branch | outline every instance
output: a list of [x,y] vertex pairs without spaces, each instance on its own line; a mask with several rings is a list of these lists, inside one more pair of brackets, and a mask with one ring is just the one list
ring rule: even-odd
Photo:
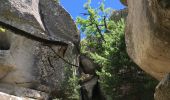
[[108,29],[106,20],[106,16],[104,16],[104,24],[106,31]]
[[[90,22],[92,23],[86,26],[93,25],[94,24],[97,30],[97,31],[100,35],[103,41],[106,42],[99,27],[99,26],[103,26],[101,25],[99,25],[93,21],[96,20],[90,16],[92,15],[88,13],[80,13],[83,14],[85,17],[85,15],[89,15],[90,17]],[[104,16],[104,22],[105,20],[104,24],[105,23],[104,25],[107,30],[106,20],[106,16]]]
[[104,42],[105,40],[100,29],[98,24],[93,22],[93,20],[91,16],[90,15],[90,20],[91,24],[94,24],[101,37]]
[[91,15],[88,13],[79,13],[85,16],[87,15]]
[[100,26],[105,26],[103,25],[97,25]]
[[100,35],[102,39],[102,40],[106,42],[104,38],[100,29],[99,26],[95,23],[96,28]]
[[1,27],[6,29],[9,30],[14,33],[25,37],[32,40],[42,43],[46,44],[59,45],[64,46],[68,46],[68,44],[64,42],[60,41],[57,41],[45,39],[31,34],[22,30],[15,27],[11,25],[5,23],[1,21],[0,20],[0,25]]
[[65,59],[59,55],[57,53],[52,47],[48,46],[54,53],[54,54],[60,58],[61,59],[68,64],[72,66],[78,67],[80,67],[76,65],[69,62]]
[[84,26],[86,27],[94,25],[92,24],[94,23],[89,23],[91,24]]

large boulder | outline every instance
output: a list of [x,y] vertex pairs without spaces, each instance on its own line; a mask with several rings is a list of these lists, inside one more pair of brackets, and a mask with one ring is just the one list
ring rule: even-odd
[[126,29],[126,38],[127,50],[130,57],[145,71],[157,79],[160,80],[168,73],[170,72],[170,44],[170,16],[170,4],[169,0],[128,0],[128,13]]
[[16,27],[17,28],[25,31],[36,36],[48,39],[53,39],[60,40],[58,39],[69,41],[67,40],[74,42],[79,42],[79,35],[77,31],[76,26],[68,13],[57,3],[53,0],[48,1],[46,0],[41,0],[39,3],[39,0],[1,0],[0,7],[0,21],[4,22]]
[[[68,13],[58,4],[53,0],[49,0],[47,3],[47,0],[1,0],[0,5],[0,22],[5,24],[10,25],[14,28],[13,31],[7,29],[0,32],[0,82],[3,83],[21,87],[29,88],[41,91],[48,93],[54,97],[58,95],[61,90],[62,92],[62,82],[65,81],[65,67],[70,67],[71,69],[72,64],[78,65],[78,50],[77,48],[79,44],[79,34],[73,21]],[[32,35],[36,37],[50,41],[60,41],[68,44],[68,46],[65,46],[53,44],[45,44],[31,39]],[[21,30],[22,34],[17,33],[18,31],[15,32],[15,29]]]

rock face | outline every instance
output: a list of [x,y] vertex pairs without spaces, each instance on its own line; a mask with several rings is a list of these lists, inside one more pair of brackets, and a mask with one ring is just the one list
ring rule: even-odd
[[81,54],[79,57],[80,63],[79,71],[81,79],[80,81],[81,89],[80,87],[81,96],[81,100],[106,100],[106,97],[105,97],[103,92],[100,86],[100,83],[97,81],[99,81],[99,77],[96,73],[97,70],[99,70],[99,66],[95,63],[94,62],[93,60],[86,55]]
[[51,0],[47,2],[46,0],[41,0],[41,2],[38,1],[40,0],[2,0],[0,4],[0,21],[4,22],[30,33],[36,36],[41,37],[48,39],[61,39],[66,40],[73,41],[73,40],[78,42],[79,40],[79,35],[78,33],[75,25],[69,14],[58,4],[55,1]]
[[27,98],[23,97],[19,97],[11,95],[1,92],[0,93],[1,100],[37,100],[35,99]]
[[[62,90],[62,83],[65,79],[65,72],[64,67],[70,67],[71,65],[67,63],[61,58],[65,59],[71,63],[77,65],[79,61],[78,60],[78,50],[77,48],[79,44],[79,34],[73,21],[68,13],[58,4],[52,0],[49,1],[45,0],[1,0],[0,5],[0,22],[10,25],[18,29],[28,33],[29,34],[22,34],[22,36],[18,35],[13,32],[9,30],[5,30],[2,32],[0,32],[0,79],[1,83],[10,84],[16,86],[34,89],[48,93],[54,97],[57,96],[57,93]],[[32,40],[31,35],[48,40],[56,41],[60,41],[68,44],[68,46],[46,44]],[[30,37],[29,39],[26,37]]]
[[170,94],[169,96],[170,92],[170,74],[167,74],[163,80],[161,80],[161,81],[157,86],[156,88],[154,98],[155,96],[155,100],[170,100]]
[[26,88],[20,87],[14,86],[16,85],[2,84],[1,82],[0,87],[0,92],[1,90],[0,94],[1,100],[12,100],[10,99],[14,100],[12,99],[17,100],[38,100],[36,99],[41,100],[48,100],[49,98],[49,94],[48,94],[44,92],[39,91]]
[[70,15],[60,6],[53,2],[53,0],[50,1],[46,0],[41,0],[40,5],[40,11],[41,17],[45,27],[49,33],[49,36],[54,37],[58,39],[62,39],[66,41],[68,41],[68,40],[73,42],[74,43],[78,43],[79,41],[79,34],[76,33],[78,33],[75,25],[73,21],[73,20],[70,19]]
[[170,72],[170,44],[170,16],[170,2],[167,0],[128,0],[128,13],[126,31],[126,39],[127,49],[128,53],[133,60],[145,71],[157,79],[160,80],[168,73]]
[[119,21],[121,18],[126,19],[127,15],[128,15],[128,11],[126,7],[125,9],[113,11],[110,17],[111,20],[115,21]]

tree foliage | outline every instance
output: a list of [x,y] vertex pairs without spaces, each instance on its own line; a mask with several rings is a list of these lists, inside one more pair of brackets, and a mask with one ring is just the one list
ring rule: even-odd
[[[112,10],[109,8],[105,8],[105,6],[103,2],[102,1],[99,7],[95,9],[90,6],[91,1],[89,0],[88,1],[84,6],[86,12],[81,14],[87,17],[85,18],[78,17],[77,19],[77,23],[80,28],[81,33],[86,35],[85,36],[83,40],[82,38],[81,45],[81,52],[87,55],[93,59],[94,61],[100,65],[100,70],[96,72],[100,77],[100,83],[105,94],[109,100],[121,100],[121,99],[125,100],[125,96],[127,100],[129,96],[129,100],[133,100],[132,97],[138,96],[136,97],[142,98],[146,100],[152,100],[153,96],[154,88],[157,82],[147,75],[141,70],[138,67],[128,56],[127,52],[126,51],[125,39],[124,35],[125,21],[124,19],[117,21],[110,20],[109,18]],[[141,92],[144,92],[149,94],[141,94]],[[138,95],[145,95],[145,97],[141,97]]]

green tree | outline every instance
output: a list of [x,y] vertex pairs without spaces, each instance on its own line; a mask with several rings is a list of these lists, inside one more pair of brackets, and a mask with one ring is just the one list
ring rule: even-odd
[[[100,7],[95,9],[90,6],[91,0],[87,0],[89,1],[84,5],[84,7],[87,12],[83,13],[82,14],[87,17],[85,19],[80,17],[77,18],[77,24],[80,28],[81,33],[86,35],[86,36],[81,42],[81,53],[87,54],[90,57],[97,63],[100,65],[100,70],[96,72],[100,77],[100,83],[102,87],[102,89],[109,100],[126,100],[136,100],[140,98],[140,99],[145,100],[152,100],[153,96],[154,88],[157,82],[147,75],[141,70],[139,68],[128,56],[126,49],[124,33],[125,24],[125,20],[123,19],[120,20],[115,22],[115,21],[109,19],[110,15],[112,11],[110,8],[105,8],[104,4],[102,1]],[[142,95],[141,92],[145,92]],[[136,99],[131,99],[133,98],[138,98]],[[141,96],[144,95],[143,97]]]

